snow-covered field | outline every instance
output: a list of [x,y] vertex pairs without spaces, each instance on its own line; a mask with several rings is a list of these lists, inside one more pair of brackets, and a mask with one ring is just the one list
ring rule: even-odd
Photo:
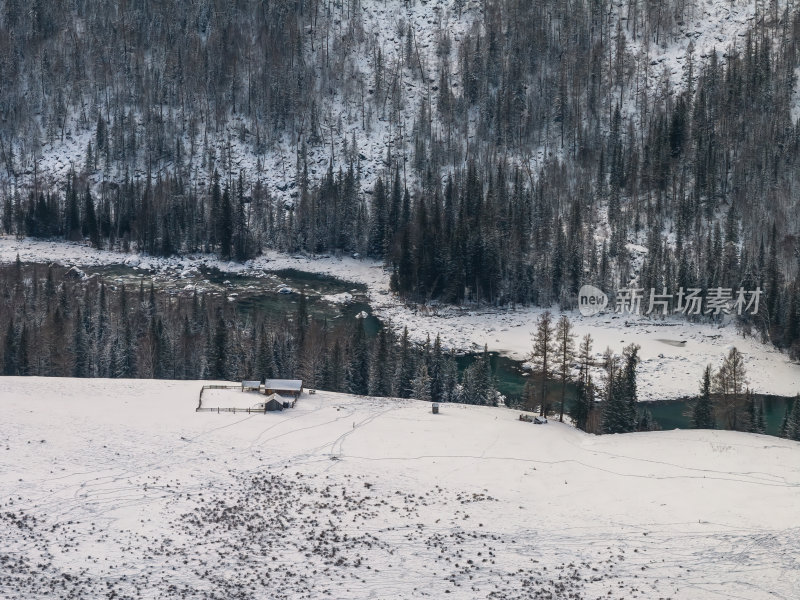
[[323,392],[302,397],[294,410],[255,415],[194,413],[201,382],[0,378],[0,598],[445,598],[701,598],[796,599],[800,592],[800,444],[758,435],[717,431],[677,431],[595,437],[556,423],[540,426],[519,422],[516,411],[449,404],[436,416],[424,402],[349,396]]
[[[406,306],[389,292],[389,275],[378,261],[331,256],[319,258],[288,255],[270,252],[244,264],[223,262],[212,256],[161,258],[94,250],[84,245],[26,239],[21,241],[0,235],[0,263],[11,263],[18,253],[22,261],[94,266],[108,264],[122,264],[144,269],[181,271],[193,269],[202,264],[233,273],[291,268],[314,273],[329,275],[367,285],[370,303],[375,314],[400,332],[406,325],[413,340],[424,341],[428,335],[433,339],[439,334],[445,347],[460,351],[479,350],[486,344],[490,351],[497,351],[523,361],[529,353],[536,320],[544,309],[532,307],[508,309]],[[752,337],[743,337],[731,322],[723,327],[708,324],[696,324],[677,319],[665,321],[603,313],[589,318],[573,311],[569,316],[574,323],[576,335],[591,334],[594,339],[594,351],[599,354],[608,347],[619,354],[628,343],[639,343],[643,361],[639,369],[639,396],[641,400],[666,399],[696,394],[703,369],[709,362],[716,368],[733,344],[743,353],[751,387],[757,392],[792,396],[800,392],[800,364],[790,361],[786,355]]]

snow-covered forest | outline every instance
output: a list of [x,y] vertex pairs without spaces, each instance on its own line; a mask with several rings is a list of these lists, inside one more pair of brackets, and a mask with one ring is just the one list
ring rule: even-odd
[[571,305],[582,281],[605,287],[763,287],[766,301],[752,321],[771,341],[796,353],[800,337],[796,192],[798,143],[796,79],[800,14],[794,2],[596,1],[349,1],[145,3],[21,2],[7,0],[0,4],[0,135],[4,232],[91,240],[94,245],[168,254],[206,249],[241,260],[266,248],[314,252],[337,250],[381,257],[396,271],[395,288],[408,298]]
[[604,289],[761,288],[765,293],[758,314],[739,317],[740,324],[797,357],[800,340],[796,183],[798,138],[796,80],[800,12],[793,2],[645,2],[357,1],[143,3],[0,2],[0,203],[5,234],[85,241],[97,247],[166,255],[205,251],[241,262],[269,248],[290,252],[347,252],[382,259],[392,270],[392,288],[408,300],[573,307],[579,285],[592,282]]

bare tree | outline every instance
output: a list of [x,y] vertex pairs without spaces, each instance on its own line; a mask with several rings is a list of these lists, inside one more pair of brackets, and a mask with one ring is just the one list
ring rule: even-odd
[[555,361],[559,369],[559,376],[561,383],[561,395],[559,421],[563,423],[563,418],[565,410],[566,385],[569,378],[569,374],[570,366],[575,357],[574,338],[576,337],[572,332],[572,325],[569,319],[566,315],[562,315],[557,323],[555,332],[556,346]]
[[744,393],[748,383],[746,371],[742,354],[737,348],[733,347],[724,359],[720,368],[714,376],[714,391],[720,395],[717,410],[729,429],[735,430],[742,426],[739,416],[744,404]]
[[529,359],[534,366],[534,370],[539,373],[541,378],[540,409],[540,415],[546,416],[549,411],[549,405],[547,401],[547,387],[556,348],[555,332],[552,320],[552,314],[546,310],[539,318],[537,322],[536,330],[533,334],[533,347]]

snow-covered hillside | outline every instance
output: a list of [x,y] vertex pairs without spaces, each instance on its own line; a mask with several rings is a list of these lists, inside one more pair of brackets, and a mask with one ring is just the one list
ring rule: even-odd
[[[800,594],[800,510],[800,444],[757,435],[716,431],[679,431],[594,437],[553,422],[542,427],[520,422],[512,410],[447,405],[435,416],[427,403],[318,393],[302,396],[295,409],[263,415],[195,413],[201,382],[0,378],[0,562],[0,596],[6,599],[55,597],[188,598],[517,598],[797,598]],[[233,401],[241,402],[242,392],[231,391]]]
[[[376,57],[372,50],[379,46],[382,50],[382,64],[396,77],[396,102],[400,113],[400,127],[385,116],[389,102],[364,114],[362,108],[341,100],[341,94],[321,94],[321,119],[319,140],[305,140],[310,177],[315,182],[325,175],[332,157],[337,168],[343,164],[341,142],[355,140],[364,187],[371,189],[377,176],[386,168],[385,160],[389,154],[395,160],[407,160],[413,147],[412,132],[422,100],[432,100],[435,107],[438,60],[436,56],[437,37],[446,31],[456,47],[460,37],[481,19],[483,10],[478,1],[448,0],[410,3],[402,0],[359,3],[357,12],[338,15],[331,33],[336,43],[349,47],[348,65],[365,82],[374,82]],[[291,203],[295,192],[296,164],[299,147],[297,138],[287,134],[263,152],[255,152],[255,137],[250,120],[233,111],[221,127],[201,119],[194,139],[187,132],[180,138],[185,149],[202,146],[193,158],[181,167],[192,181],[202,186],[207,185],[216,167],[221,173],[244,173],[248,179],[266,184],[274,197]],[[18,183],[29,183],[34,178],[63,184],[71,170],[80,171],[85,163],[88,144],[95,142],[94,123],[80,127],[80,114],[70,116],[66,137],[43,144],[35,163],[23,164]],[[136,164],[94,169],[89,179],[98,186],[104,182],[122,182],[127,174],[131,179],[144,181],[149,164],[142,157]],[[409,27],[413,30],[415,51],[420,58],[412,68],[402,68],[406,37],[398,33]],[[153,177],[174,173],[177,167],[173,161],[160,161],[150,166]],[[358,40],[347,36],[350,20],[357,22]],[[144,118],[136,114],[137,128],[144,129]]]
[[[386,157],[407,161],[414,151],[413,134],[422,101],[430,102],[431,124],[442,139],[447,133],[438,116],[439,41],[446,32],[451,43],[452,93],[459,96],[459,70],[455,48],[470,30],[482,31],[486,3],[476,0],[441,0],[431,1],[383,0],[360,3],[356,12],[344,11],[335,15],[331,43],[346,47],[348,76],[363,82],[375,82],[376,59],[375,48],[382,48],[382,65],[391,73],[391,100],[367,111],[350,101],[343,101],[341,92],[320,95],[320,139],[305,140],[311,179],[318,180],[325,174],[332,156],[337,167],[343,164],[341,142],[355,140],[365,189],[371,189],[377,176],[387,168]],[[742,49],[747,31],[758,18],[771,17],[762,0],[685,2],[681,14],[663,14],[663,28],[676,21],[673,34],[647,34],[636,26],[637,13],[630,3],[612,2],[608,6],[609,29],[623,37],[626,69],[637,70],[637,81],[622,93],[622,113],[637,123],[644,99],[655,103],[687,88],[689,61],[695,76],[714,51],[723,63],[730,48]],[[144,181],[150,167],[153,178],[180,170],[199,186],[207,185],[215,168],[222,173],[245,173],[249,180],[265,183],[276,198],[293,201],[299,140],[289,134],[257,153],[251,121],[234,111],[226,116],[223,126],[201,117],[192,136],[188,132],[190,119],[183,114],[179,137],[184,148],[196,153],[180,165],[171,160],[150,163],[143,155],[126,164],[100,165],[89,173],[92,183],[121,182],[127,177]],[[26,185],[35,178],[63,185],[70,171],[83,169],[88,146],[95,138],[95,121],[86,121],[85,108],[68,116],[64,135],[45,143],[26,160],[22,159],[12,183]],[[507,157],[513,163],[527,166],[534,174],[554,153],[563,159],[563,147],[556,144],[556,133],[539,146]],[[413,38],[414,65],[405,65],[406,41],[404,32],[411,30]],[[385,116],[391,102],[396,104],[399,114],[397,121]],[[136,128],[145,131],[145,118],[129,109],[137,122]],[[464,145],[476,126],[470,117]],[[347,36],[352,21],[359,36]],[[0,181],[9,177],[0,172]],[[318,85],[330,87],[329,81]]]
[[[535,307],[502,309],[444,306],[429,307],[406,305],[389,291],[389,275],[378,261],[351,258],[290,256],[273,251],[243,264],[221,261],[212,255],[164,258],[95,250],[83,245],[27,239],[22,241],[0,235],[0,263],[12,263],[18,253],[22,261],[87,266],[122,264],[147,270],[153,269],[179,277],[181,272],[203,265],[232,273],[257,272],[289,268],[332,276],[366,285],[373,312],[400,333],[407,326],[410,337],[419,342],[440,335],[444,348],[460,351],[481,351],[485,345],[490,349],[524,361],[531,351],[531,338],[538,317],[546,309]],[[800,365],[768,344],[762,344],[758,338],[742,336],[731,321],[722,326],[703,323],[690,323],[682,319],[653,320],[635,315],[623,316],[607,313],[585,318],[575,311],[568,314],[579,337],[589,333],[594,338],[594,350],[599,358],[607,347],[619,354],[627,344],[635,343],[641,346],[638,380],[639,400],[656,400],[696,395],[704,366],[710,363],[716,369],[731,347],[735,346],[743,353],[750,386],[759,393],[793,396],[800,391]]]

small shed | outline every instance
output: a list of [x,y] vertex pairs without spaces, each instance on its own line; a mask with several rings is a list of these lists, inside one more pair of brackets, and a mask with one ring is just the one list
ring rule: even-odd
[[302,380],[276,379],[266,379],[263,389],[264,395],[278,394],[282,396],[291,396],[296,399],[303,392],[303,384]]
[[258,392],[261,386],[260,381],[256,381],[245,380],[242,381],[242,385],[241,392],[249,391],[247,392],[254,391]]
[[272,394],[262,402],[255,405],[255,409],[259,410],[268,411],[280,411],[284,409],[284,404],[282,400],[278,395]]
[[535,416],[533,420],[534,424],[545,424],[548,422],[546,417],[542,416]]
[[438,414],[439,412],[439,403],[437,402],[433,402],[432,405],[432,413],[434,414]]

